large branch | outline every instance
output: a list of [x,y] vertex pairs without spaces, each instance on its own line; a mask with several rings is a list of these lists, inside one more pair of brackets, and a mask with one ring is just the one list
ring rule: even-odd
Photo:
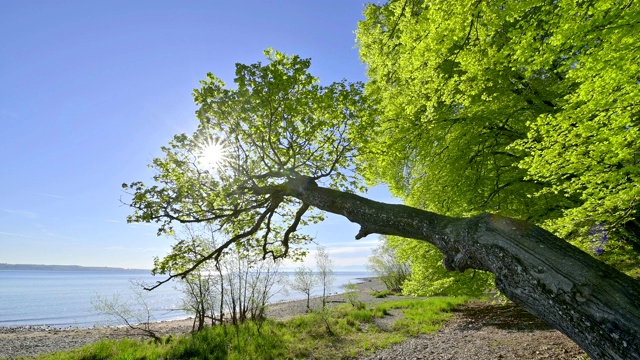
[[452,218],[402,205],[386,204],[370,200],[357,195],[320,187],[310,178],[301,177],[287,182],[285,195],[292,196],[311,206],[332,213],[342,215],[361,226],[357,239],[372,233],[394,235],[426,241],[438,247],[444,255],[444,265],[447,270],[458,271],[477,269],[492,272],[498,289],[513,301],[562,332],[574,341],[594,359],[640,359],[640,284],[630,277],[599,261],[574,246],[539,227],[515,219],[488,214],[467,218]]

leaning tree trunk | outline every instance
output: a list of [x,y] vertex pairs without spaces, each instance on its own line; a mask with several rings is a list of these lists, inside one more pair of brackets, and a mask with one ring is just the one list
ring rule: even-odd
[[320,187],[312,179],[289,180],[283,192],[319,209],[344,216],[361,226],[356,240],[373,233],[399,236],[426,241],[438,247],[444,256],[444,267],[452,272],[473,269],[488,271],[495,274],[496,287],[511,300],[550,324],[573,340],[594,359],[640,359],[640,284],[630,277],[599,261],[574,246],[539,227],[514,219],[495,215],[485,214],[469,218],[452,218],[403,205],[385,204],[351,194]]

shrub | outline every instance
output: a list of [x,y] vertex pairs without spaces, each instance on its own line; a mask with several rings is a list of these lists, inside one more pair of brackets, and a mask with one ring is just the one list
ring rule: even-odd
[[366,304],[359,300],[359,289],[358,285],[350,282],[345,285],[345,297],[348,303],[354,307],[360,309],[366,308]]
[[387,289],[386,290],[378,291],[374,291],[370,294],[376,298],[384,298],[392,294],[393,294],[393,292]]
[[406,262],[399,261],[393,248],[389,244],[386,237],[382,237],[382,242],[379,246],[373,249],[373,255],[368,260],[367,268],[377,276],[385,285],[388,290],[395,292],[400,292],[402,289],[403,283],[409,278],[411,271],[410,265]]

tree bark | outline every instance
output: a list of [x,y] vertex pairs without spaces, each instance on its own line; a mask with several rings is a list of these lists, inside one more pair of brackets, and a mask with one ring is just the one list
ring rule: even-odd
[[444,255],[443,266],[450,271],[462,271],[473,269],[488,271],[494,274],[497,288],[511,300],[550,324],[573,340],[594,359],[640,359],[640,284],[632,278],[601,262],[562,239],[537,226],[515,219],[489,214],[480,215],[469,218],[451,218],[404,205],[386,204],[370,200],[357,195],[320,187],[312,179],[302,177],[288,181],[284,189],[285,195],[291,196],[319,209],[344,216],[361,227],[356,240],[373,233],[398,236],[426,241],[436,246]]

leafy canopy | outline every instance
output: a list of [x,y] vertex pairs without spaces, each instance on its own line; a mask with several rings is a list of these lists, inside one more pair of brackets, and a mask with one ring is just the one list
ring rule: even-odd
[[365,11],[366,19],[359,23],[357,35],[362,60],[369,66],[366,93],[378,108],[378,129],[366,140],[369,153],[365,175],[370,182],[385,182],[410,205],[455,216],[493,212],[537,222],[591,252],[598,246],[604,260],[620,267],[639,265],[640,237],[638,202],[640,195],[640,56],[636,45],[640,42],[640,7],[632,1],[474,1],[455,1],[392,0],[382,5],[368,5]]
[[[202,253],[191,269],[210,259],[218,259],[226,248],[232,244],[259,251],[266,257],[301,256],[303,252],[299,246],[310,241],[310,237],[296,232],[299,227],[322,219],[322,214],[312,211],[309,205],[283,195],[291,183],[305,177],[325,186],[344,191],[359,190],[359,182],[354,171],[355,138],[358,121],[369,109],[362,96],[362,84],[343,81],[321,86],[318,79],[309,74],[310,60],[271,50],[265,52],[268,63],[236,64],[235,88],[226,87],[223,81],[210,74],[194,92],[194,100],[199,106],[197,114],[200,123],[194,135],[178,134],[163,150],[165,157],[153,159],[151,167],[157,170],[152,187],[140,182],[122,185],[126,190],[131,191],[133,212],[127,219],[132,222],[155,222],[160,224],[159,233],[171,233],[173,223],[207,222],[228,240],[210,253]],[[167,273],[172,271],[170,264],[184,263],[181,258],[191,244],[178,242],[169,256],[156,263],[156,272]],[[222,152],[217,156],[211,151]]]

